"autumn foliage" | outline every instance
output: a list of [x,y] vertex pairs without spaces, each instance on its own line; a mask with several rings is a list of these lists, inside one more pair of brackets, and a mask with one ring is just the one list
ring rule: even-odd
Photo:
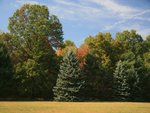
[[80,63],[80,67],[82,68],[85,62],[85,58],[88,53],[89,53],[89,49],[87,45],[85,44],[81,45],[78,49],[77,47],[77,57]]

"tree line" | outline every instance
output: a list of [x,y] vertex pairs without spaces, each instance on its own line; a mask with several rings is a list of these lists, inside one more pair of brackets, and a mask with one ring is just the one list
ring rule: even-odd
[[35,99],[40,98],[48,100],[65,101],[150,101],[150,35],[144,40],[135,30],[119,32],[116,35],[114,39],[109,32],[104,33],[100,32],[94,36],[88,36],[80,47],[76,47],[73,41],[68,40],[64,41],[63,36],[62,24],[61,23],[56,15],[50,15],[47,6],[41,5],[35,5],[25,4],[13,14],[13,16],[9,18],[9,24],[8,26],[9,32],[1,32],[0,35],[0,98],[5,99],[9,98]]

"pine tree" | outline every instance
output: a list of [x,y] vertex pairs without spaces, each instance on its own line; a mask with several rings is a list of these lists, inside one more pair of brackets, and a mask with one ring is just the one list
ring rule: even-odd
[[128,74],[126,68],[127,70],[126,65],[127,67],[126,62],[119,61],[117,64],[117,66],[113,76],[114,76],[114,82],[113,86],[114,96],[115,100],[122,101],[126,101],[128,98],[130,94],[130,90],[128,82]]
[[56,85],[53,90],[54,94],[54,100],[59,101],[78,101],[81,99],[79,98],[81,87],[82,89],[83,83],[84,83],[82,79],[80,70],[78,61],[76,56],[74,52],[70,50],[69,51],[64,57],[60,66],[60,74],[58,74],[58,78],[56,84]]

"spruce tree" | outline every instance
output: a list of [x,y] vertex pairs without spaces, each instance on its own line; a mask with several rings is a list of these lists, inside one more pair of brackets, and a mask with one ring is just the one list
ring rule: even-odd
[[117,64],[117,66],[113,76],[114,78],[114,82],[113,86],[114,96],[115,100],[122,101],[126,101],[128,98],[130,94],[130,90],[128,82],[128,74],[126,68],[127,70],[126,65],[127,67],[126,62],[119,61]]
[[128,82],[130,89],[130,94],[129,99],[132,101],[140,100],[141,97],[139,96],[141,95],[140,92],[141,91],[140,84],[140,78],[134,66],[132,64],[128,70],[128,73],[129,77],[128,78]]
[[84,83],[82,79],[80,70],[78,60],[75,54],[72,50],[69,50],[69,51],[63,58],[62,62],[60,66],[60,73],[58,74],[58,78],[56,84],[56,85],[53,90],[55,98],[54,96],[54,99],[56,101],[78,101],[81,99],[79,98],[81,87],[82,89],[83,83]]

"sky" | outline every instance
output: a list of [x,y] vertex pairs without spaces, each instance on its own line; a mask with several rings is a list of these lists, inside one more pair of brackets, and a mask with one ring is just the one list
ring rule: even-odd
[[8,32],[8,28],[9,19],[17,9],[21,7],[24,3],[37,4],[46,5],[49,9],[50,14],[52,14],[57,15],[61,22],[63,27],[64,37],[65,40],[70,40],[74,41],[77,46],[78,46],[83,43],[84,39],[90,35],[94,36],[95,35],[99,32],[110,32],[112,35],[112,37],[115,37],[116,32],[121,32],[124,30],[128,30],[135,29],[145,40],[145,38],[149,33],[150,35],[150,0],[0,0],[0,31]]

